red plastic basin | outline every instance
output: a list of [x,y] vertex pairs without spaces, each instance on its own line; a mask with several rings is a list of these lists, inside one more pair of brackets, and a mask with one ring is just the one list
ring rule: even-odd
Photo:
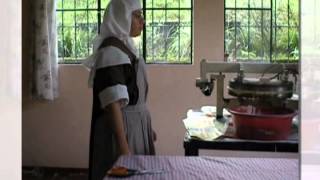
[[251,106],[241,106],[229,109],[233,119],[235,127],[236,137],[244,139],[269,140],[282,140],[287,139],[291,131],[292,119],[297,113],[296,111],[288,109],[269,109],[255,108]]

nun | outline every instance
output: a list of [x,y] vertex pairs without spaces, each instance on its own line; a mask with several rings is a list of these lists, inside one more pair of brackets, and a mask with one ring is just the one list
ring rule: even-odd
[[106,173],[121,155],[155,155],[154,143],[156,136],[152,129],[150,113],[146,105],[148,86],[144,61],[139,55],[132,38],[140,35],[143,29],[144,23],[144,19],[142,14],[141,5],[139,0],[111,0],[107,7],[101,27],[99,35],[94,39],[94,47],[93,54],[83,64],[90,69],[89,82],[89,86],[92,87],[93,97],[93,104],[90,136],[89,171],[89,180],[102,180]]

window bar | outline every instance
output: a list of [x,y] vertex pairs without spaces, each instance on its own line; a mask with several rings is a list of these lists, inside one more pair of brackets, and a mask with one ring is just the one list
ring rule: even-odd
[[273,48],[272,43],[273,45],[273,27],[272,29],[273,25],[273,3],[272,1],[274,0],[270,0],[271,12],[270,19],[271,17],[270,26],[270,43],[269,52],[270,60],[268,61],[272,62],[273,60],[272,56]]
[[[236,48],[237,40],[237,9],[235,9],[235,39],[234,50],[235,54],[231,54],[233,55],[232,59],[234,56],[236,60],[237,58]],[[236,4],[237,0],[235,0],[235,6],[236,8]]]
[[[263,28],[264,26],[264,19],[263,18],[264,12],[262,9],[261,14],[261,26],[260,24],[261,28],[261,38],[263,42],[264,40]],[[260,55],[262,59],[263,62],[264,60],[264,50],[265,48],[263,44],[260,54],[261,53]],[[263,7],[263,0],[261,2],[261,7]]]
[[272,58],[273,46],[272,47],[273,43],[273,31],[274,33],[273,28],[273,13],[272,4],[272,0],[270,0],[270,8],[269,10],[270,14],[269,18],[270,16],[270,21],[269,19],[270,25],[269,40],[269,60],[270,64],[272,62]]
[[274,10],[275,14],[274,18],[275,24],[274,22],[275,36],[275,54],[274,52],[275,56],[275,60],[277,60],[278,56],[278,52],[277,48],[278,50],[277,45],[277,2],[278,1],[274,0],[274,4],[275,6]]
[[[299,38],[298,44],[299,52],[298,58],[300,58],[297,60],[301,61],[302,54],[301,51],[301,43],[302,45],[301,40],[301,18],[302,20],[301,15],[301,0],[299,0],[298,5],[299,9],[298,10],[298,14],[299,18],[298,19],[298,24],[297,29],[299,33],[298,39]],[[318,8],[315,7],[318,7],[316,3],[318,2],[316,1],[314,1],[314,10]],[[300,85],[300,89],[301,91],[301,87]],[[317,36],[316,37],[318,40]],[[316,12],[315,10],[314,12]]]
[[155,8],[150,7],[152,8],[149,7],[145,9],[148,10],[189,10],[192,8],[177,8],[173,7],[172,9],[172,7],[162,8],[153,7]]
[[97,6],[98,10],[97,12],[98,20],[98,33],[100,34],[101,19],[101,0],[97,0],[97,4],[98,8]]
[[234,8],[228,7],[224,9],[231,10],[269,10],[269,8],[255,8],[257,7],[249,8],[244,8],[238,7],[240,8]]
[[90,52],[89,51],[89,40],[90,42],[89,37],[89,29],[90,31],[89,26],[89,9],[88,11],[89,7],[89,3],[88,0],[87,1],[87,12],[86,10],[87,14],[87,54],[88,56]]
[[147,31],[146,28],[147,30],[146,25],[147,20],[146,17],[147,19],[146,12],[146,2],[147,1],[143,0],[143,14],[145,19],[145,23],[143,27],[143,40],[142,44],[143,52],[143,57],[146,63],[147,58],[146,57],[146,35]]
[[[152,61],[154,64],[155,60],[154,55],[155,57],[154,52],[154,10],[150,10],[152,11],[152,20],[151,25],[152,29],[152,33],[151,38],[152,36],[152,43],[151,41],[152,47]],[[152,0],[152,9],[154,6],[154,0]]]
[[167,21],[167,0],[165,0],[165,5],[166,11],[165,9],[165,14],[164,29],[165,27],[167,34],[166,32],[165,43],[165,62],[168,62],[168,58],[167,53],[168,55],[167,51],[168,53],[168,46],[167,42],[169,37],[168,34],[170,33],[169,30],[170,29],[167,29],[168,24]]
[[190,64],[192,64],[193,54],[193,4],[194,6],[193,2],[195,1],[191,0],[191,17],[190,21],[191,25],[191,45],[190,43],[191,48],[189,49],[191,49],[190,54],[190,60],[191,58]]
[[[263,30],[264,26],[264,10],[262,10],[261,13],[261,31],[262,43],[263,43],[262,47],[264,47],[260,50],[260,54],[262,58],[262,61],[264,61],[264,52],[265,48],[264,43],[265,42],[264,39],[264,34]],[[263,5],[263,0],[261,0],[261,7],[263,7],[264,3]]]
[[[77,34],[77,22],[76,13],[76,9],[74,12],[74,49],[75,47],[74,52],[74,56],[76,61],[77,59],[77,40],[76,42]],[[74,7],[76,7],[76,0],[74,0]]]
[[290,16],[289,11],[290,5],[289,4],[289,0],[287,0],[287,13],[288,23],[287,21],[288,26],[288,30],[287,33],[288,31],[287,38],[288,42],[287,43],[287,55],[288,61],[289,63],[290,55],[290,46],[289,48],[290,44],[289,46],[290,39],[288,38],[290,38],[289,34],[290,30],[289,31],[290,27],[289,29],[290,26],[289,21],[290,23],[289,16]]
[[[178,32],[178,61],[181,62],[181,54],[180,50],[181,52],[181,47],[180,42],[181,44],[180,40],[181,36],[181,11],[179,10],[178,13],[179,11],[178,20],[179,23],[177,24],[179,25]],[[181,8],[180,0],[178,2],[179,9]]]
[[[251,13],[251,10],[249,10],[248,11],[248,45],[247,49],[248,51],[247,56],[247,60],[251,59],[250,58],[249,55],[251,47],[250,31],[251,27],[250,22],[251,15],[250,17]],[[248,1],[248,5],[249,9],[250,9],[251,6],[250,5],[251,1],[250,3],[250,0]],[[237,48],[235,52],[237,53]]]
[[[224,54],[229,54],[229,52],[226,52],[226,1],[228,0],[224,0]],[[225,61],[225,58],[224,59]]]
[[95,10],[99,10],[96,8],[90,8],[86,9],[82,8],[76,8],[78,9],[72,8],[73,9],[69,8],[71,9],[57,9],[56,11],[60,12],[61,11],[72,12],[76,10],[77,11],[84,11],[91,10],[89,11]]
[[[62,13],[62,28],[61,26],[62,30],[62,48],[63,54],[62,61],[64,61],[65,54],[64,39],[65,39],[64,34],[64,11],[60,12]],[[62,0],[62,9],[64,9],[64,0]]]

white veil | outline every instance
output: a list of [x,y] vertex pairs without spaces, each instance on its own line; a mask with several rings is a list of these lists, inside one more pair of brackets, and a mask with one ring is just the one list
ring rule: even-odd
[[[138,52],[134,44],[132,37],[130,37],[131,21],[132,16],[132,12],[136,10],[141,9],[141,5],[139,0],[111,0],[106,9],[104,16],[103,22],[100,28],[100,35],[96,36],[93,42],[93,52],[83,63],[84,66],[90,69],[90,74],[88,83],[90,88],[92,87],[96,69],[95,65],[98,58],[97,54],[98,54],[98,47],[102,44],[103,40],[109,37],[115,37],[119,39],[137,56]],[[103,53],[103,51],[99,52],[99,53]]]

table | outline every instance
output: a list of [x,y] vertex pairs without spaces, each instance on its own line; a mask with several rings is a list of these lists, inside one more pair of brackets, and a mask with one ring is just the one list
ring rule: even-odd
[[223,138],[211,141],[206,141],[193,139],[189,138],[185,138],[184,143],[185,155],[188,156],[198,156],[199,154],[199,149],[223,150],[231,150],[254,151],[277,152],[298,152],[298,142],[293,140],[281,141],[265,141],[247,140],[228,138]]
[[[114,166],[124,166],[132,169],[145,170],[155,169],[156,170],[163,170],[164,172],[160,174],[154,174],[136,175],[120,179],[136,180],[194,180],[210,180],[217,179],[240,180],[295,180],[299,180],[299,159],[267,158],[245,158],[198,156],[187,157],[183,156],[141,156],[133,155],[131,156],[121,156],[115,164]],[[119,179],[106,176],[103,180]]]
[[185,151],[185,156],[199,156],[199,149],[223,150],[231,150],[252,151],[278,152],[298,152],[299,150],[298,132],[298,128],[294,127],[292,130],[292,133],[287,140],[276,141],[272,141],[252,140],[239,139],[235,137],[232,123],[231,122],[226,133],[226,134],[212,141],[207,141],[198,139],[190,138],[186,132],[183,144]]

